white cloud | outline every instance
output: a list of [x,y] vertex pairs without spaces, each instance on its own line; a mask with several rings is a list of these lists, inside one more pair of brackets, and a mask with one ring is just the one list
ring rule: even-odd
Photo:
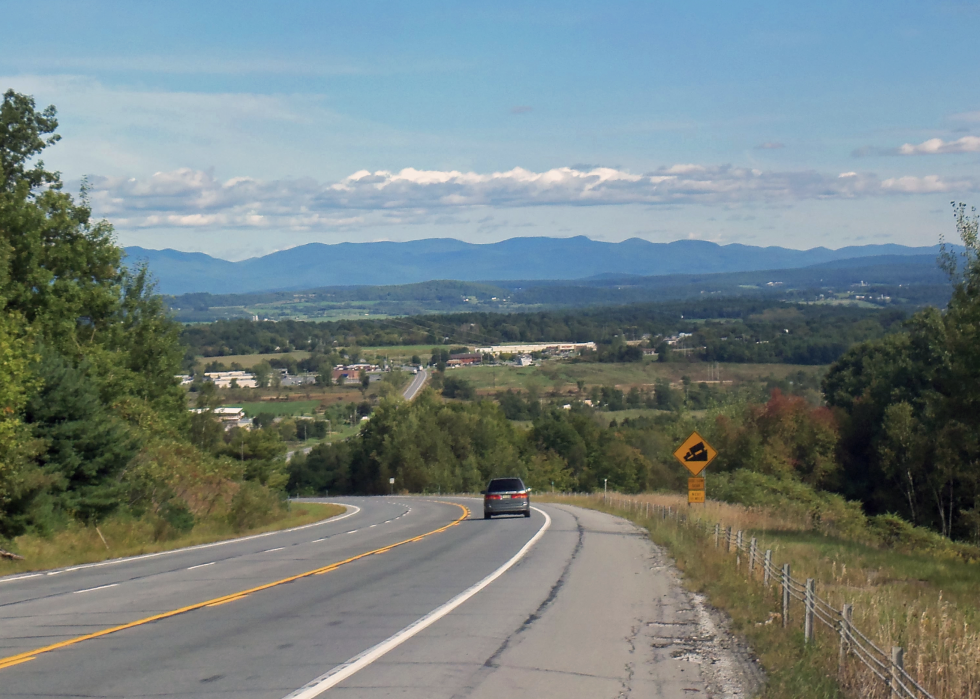
[[924,155],[980,152],[980,137],[974,136],[965,136],[953,141],[944,141],[939,138],[930,139],[916,145],[905,143],[896,151],[901,155]]
[[769,142],[765,142],[755,146],[755,149],[760,150],[770,150],[786,148],[785,147],[784,143],[771,141]]
[[320,183],[310,178],[265,181],[239,176],[221,182],[212,172],[188,169],[156,173],[147,179],[98,177],[91,180],[91,199],[97,215],[108,217],[121,228],[266,228],[298,230],[347,229],[381,221],[389,224],[419,222],[469,208],[518,208],[554,206],[676,205],[695,204],[721,205],[747,203],[776,204],[802,200],[841,199],[897,194],[978,191],[978,181],[965,178],[950,180],[935,176],[880,179],[873,175],[850,172],[830,176],[814,172],[767,172],[734,167],[685,164],[666,167],[643,175],[612,168],[581,170],[565,167],[537,173],[521,168],[491,173],[406,169],[396,172],[362,170],[334,183]]

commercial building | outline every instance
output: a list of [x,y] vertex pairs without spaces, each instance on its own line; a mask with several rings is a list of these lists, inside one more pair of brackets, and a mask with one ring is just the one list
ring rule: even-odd
[[206,379],[213,382],[217,388],[228,388],[232,386],[232,380],[238,388],[254,388],[257,386],[255,376],[244,371],[225,371],[223,372],[209,372],[205,373]]
[[455,354],[450,356],[450,358],[447,362],[447,366],[452,367],[473,365],[482,363],[483,356],[480,354]]
[[565,353],[586,350],[596,351],[596,343],[591,342],[563,342],[528,344],[498,345],[486,347],[479,347],[475,350],[479,355],[488,354],[495,356],[502,354],[525,354],[534,352]]

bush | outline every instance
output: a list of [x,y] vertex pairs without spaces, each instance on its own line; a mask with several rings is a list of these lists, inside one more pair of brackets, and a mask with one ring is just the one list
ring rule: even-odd
[[241,487],[233,497],[229,508],[228,517],[229,524],[237,531],[241,531],[263,525],[272,520],[282,504],[281,499],[268,489],[255,482],[248,481],[241,484]]

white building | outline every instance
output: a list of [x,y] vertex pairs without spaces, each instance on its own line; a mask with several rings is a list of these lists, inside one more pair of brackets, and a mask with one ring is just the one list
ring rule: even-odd
[[251,374],[244,371],[226,371],[222,372],[208,372],[204,374],[207,380],[211,381],[219,388],[230,388],[233,380],[235,381],[237,386],[241,388],[255,388],[257,385],[255,377]]
[[486,347],[476,347],[475,352],[481,354],[490,354],[496,356],[503,354],[522,354],[534,352],[569,352],[585,350],[586,349],[596,351],[596,343],[591,342],[572,342],[564,343],[560,342],[532,344],[499,345]]

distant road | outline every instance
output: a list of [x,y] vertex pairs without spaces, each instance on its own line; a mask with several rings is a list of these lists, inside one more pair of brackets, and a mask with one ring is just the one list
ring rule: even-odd
[[313,699],[335,687],[339,696],[420,699],[527,697],[625,697],[746,696],[736,691],[713,692],[711,669],[737,666],[716,641],[727,634],[712,624],[699,600],[682,589],[664,557],[643,533],[621,518],[562,505],[536,504],[531,516],[483,520],[480,501],[468,498],[379,497],[338,499],[349,506],[347,515],[296,530],[95,565],[0,578],[0,688],[3,696],[31,698],[173,696],[255,699]]
[[427,379],[427,372],[424,368],[420,368],[419,372],[415,376],[413,380],[403,394],[404,398],[409,401],[413,400],[424,385]]

